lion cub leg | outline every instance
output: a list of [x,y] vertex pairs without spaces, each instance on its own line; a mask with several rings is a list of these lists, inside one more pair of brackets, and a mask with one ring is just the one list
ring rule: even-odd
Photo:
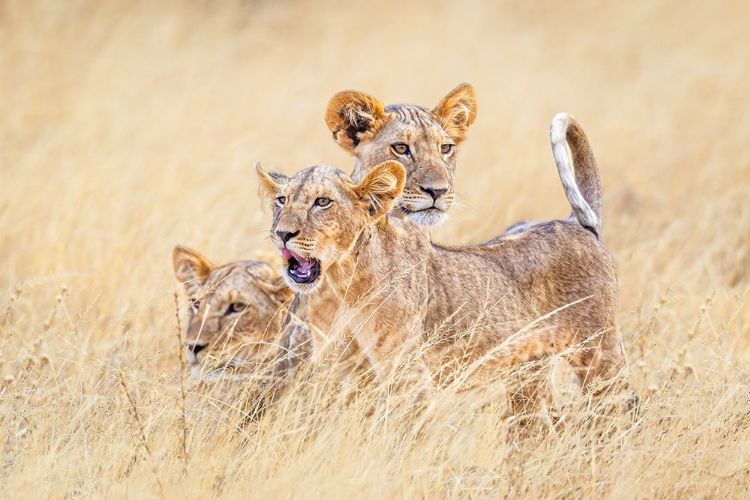
[[424,404],[432,393],[434,388],[429,369],[420,352],[405,347],[389,353],[373,356],[371,352],[369,354],[378,383],[382,385],[385,390],[399,400],[416,409]]
[[565,357],[579,378],[586,393],[591,395],[592,399],[602,401],[606,399],[608,405],[620,407],[628,411],[636,409],[638,398],[630,383],[628,368],[623,345],[614,328],[582,342],[568,353]]
[[412,359],[400,370],[401,374],[397,374],[398,390],[409,397],[413,405],[420,407],[428,401],[434,390],[434,385],[428,368],[424,360],[420,359],[416,360]]
[[507,368],[556,355],[562,355],[573,369],[585,391],[595,397],[613,390],[630,390],[624,350],[615,329],[611,329],[590,337],[579,343],[577,333],[565,331],[553,327],[543,329],[521,330],[507,339],[480,364],[479,371],[487,375],[499,369]]

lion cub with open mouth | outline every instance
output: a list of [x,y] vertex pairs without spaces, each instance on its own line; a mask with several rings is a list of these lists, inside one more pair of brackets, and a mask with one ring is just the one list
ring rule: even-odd
[[444,385],[456,382],[461,388],[474,387],[496,378],[498,369],[556,354],[563,355],[587,390],[600,381],[626,374],[626,362],[621,340],[615,326],[617,287],[614,259],[595,233],[572,219],[537,223],[476,246],[451,247],[434,244],[412,221],[387,215],[404,188],[406,173],[401,163],[388,160],[374,168],[357,183],[340,170],[329,166],[313,166],[290,177],[257,169],[263,193],[274,201],[271,237],[287,264],[282,275],[293,291],[306,295],[313,340],[313,363],[322,361],[333,347],[364,355],[380,383],[388,380],[397,371],[408,375],[407,379]]

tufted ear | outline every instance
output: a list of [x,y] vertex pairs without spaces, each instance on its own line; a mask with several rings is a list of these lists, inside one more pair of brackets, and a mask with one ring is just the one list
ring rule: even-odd
[[289,181],[289,177],[283,174],[274,172],[266,172],[261,166],[260,162],[258,162],[255,167],[258,178],[260,182],[259,194],[262,198],[275,197],[283,185],[284,185]]
[[371,216],[378,218],[388,213],[392,209],[394,201],[402,193],[406,178],[406,172],[402,164],[392,160],[381,163],[376,166],[356,185],[355,190],[360,199],[365,199],[369,201],[370,207],[369,211]]
[[213,265],[204,257],[198,253],[188,248],[180,246],[176,246],[173,251],[173,264],[176,277],[184,286],[188,295],[193,296],[197,291],[206,281],[213,269]]
[[265,279],[259,278],[255,280],[256,285],[278,306],[285,304],[294,294],[283,281],[281,277],[275,277],[277,278]]
[[245,264],[245,271],[251,277],[251,281],[273,301],[279,306],[285,303],[294,293],[287,287],[282,279],[270,263],[262,261],[252,261]]
[[465,83],[458,86],[444,97],[433,111],[444,129],[457,145],[461,143],[466,137],[470,125],[475,122],[477,110],[477,100],[475,92],[471,85]]
[[380,127],[385,116],[383,105],[376,99],[364,93],[355,91],[342,91],[333,96],[329,102],[325,115],[326,124],[333,134],[334,140],[344,149],[352,154],[362,139],[368,136],[372,136]]

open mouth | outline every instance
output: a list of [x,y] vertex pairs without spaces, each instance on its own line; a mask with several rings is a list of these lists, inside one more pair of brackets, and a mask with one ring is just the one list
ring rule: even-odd
[[306,258],[301,256],[286,248],[281,248],[282,258],[287,259],[287,274],[295,283],[302,284],[309,284],[314,282],[318,277],[320,273],[320,264],[318,260],[314,258]]

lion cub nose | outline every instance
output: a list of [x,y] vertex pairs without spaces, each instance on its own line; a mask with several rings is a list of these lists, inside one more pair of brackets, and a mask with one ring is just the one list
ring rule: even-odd
[[276,230],[276,235],[284,242],[282,243],[286,243],[293,238],[299,234],[300,232],[299,230],[294,232],[284,231],[278,230],[277,232]]
[[420,185],[420,189],[424,192],[428,194],[432,197],[433,201],[435,201],[447,192],[448,190],[444,188],[439,189],[435,188],[431,188],[421,187]]

